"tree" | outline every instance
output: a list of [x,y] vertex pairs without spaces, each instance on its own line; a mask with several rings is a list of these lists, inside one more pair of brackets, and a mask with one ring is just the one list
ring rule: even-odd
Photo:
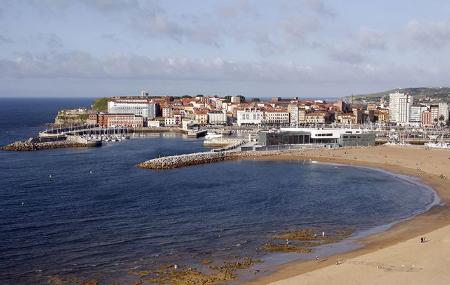
[[184,95],[180,98],[192,98],[192,96],[188,95]]
[[238,95],[236,96],[240,98],[240,102],[243,103],[247,102],[246,101],[246,98],[245,97],[241,95]]
[[252,98],[252,102],[260,102],[260,98]]
[[439,120],[440,123],[439,124],[442,128],[445,124],[445,119],[444,115],[440,115]]

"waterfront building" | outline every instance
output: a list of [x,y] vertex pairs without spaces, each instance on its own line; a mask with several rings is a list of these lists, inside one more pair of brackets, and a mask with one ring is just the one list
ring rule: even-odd
[[410,121],[412,123],[420,123],[421,121],[421,117],[423,112],[428,110],[429,109],[425,106],[411,106]]
[[173,108],[170,106],[163,106],[162,108],[161,106],[162,116],[162,117],[167,118],[172,117],[173,115]]
[[356,123],[356,119],[354,113],[341,113],[337,115],[336,118],[337,123],[345,124],[349,125],[354,124]]
[[441,121],[439,120],[442,116],[443,119],[443,122],[446,122],[449,118],[449,111],[448,104],[446,103],[437,103],[439,104],[434,104],[430,105],[430,109],[432,118],[431,118],[433,122],[437,123]]
[[208,114],[208,124],[215,125],[222,125],[227,124],[227,117],[226,113],[217,111],[209,111]]
[[329,122],[329,118],[330,118],[329,114],[326,112],[313,112],[311,113],[307,113],[305,116],[305,122],[308,124],[325,124]]
[[288,106],[289,118],[289,122],[291,126],[298,126],[299,124],[299,106],[296,104],[289,104]]
[[97,123],[101,127],[119,127],[138,128],[142,128],[144,125],[144,119],[142,116],[138,116],[133,114],[124,114],[104,113],[101,113],[97,114]]
[[157,115],[158,110],[159,108],[159,104],[154,103],[151,99],[147,98],[114,98],[108,102],[107,106],[108,108],[108,113],[123,114],[133,114],[139,116],[141,116],[147,120],[154,119]]
[[195,110],[194,113],[194,120],[197,124],[202,125],[206,125],[208,122],[208,115],[207,110]]
[[307,113],[305,108],[300,108],[299,111],[298,116],[298,120],[299,124],[305,124],[306,122],[306,115]]
[[173,115],[173,117],[167,118],[164,119],[164,125],[167,126],[172,127],[177,126],[181,126],[182,120],[182,119],[181,115],[177,114],[179,115]]
[[263,111],[257,108],[246,108],[242,110],[237,110],[236,114],[237,118],[237,123],[239,126],[244,125],[259,125],[262,123],[263,119]]
[[444,117],[444,121],[445,123],[448,119],[449,121],[449,107],[448,103],[439,103],[439,118],[441,115]]
[[434,123],[432,119],[432,116],[431,111],[427,110],[421,113],[421,125],[425,127],[430,126],[432,126]]
[[158,120],[154,120],[150,121],[147,121],[147,127],[152,128],[159,128],[160,126],[160,121]]
[[398,91],[395,93],[391,93],[389,96],[389,104],[390,122],[398,124],[405,124],[409,123],[410,117],[411,108],[413,101],[413,97],[408,94],[400,93]]
[[258,145],[265,147],[286,145],[307,144],[320,144],[346,146],[364,146],[375,145],[375,134],[371,133],[363,133],[362,130],[356,129],[330,129],[318,128],[320,129],[312,128],[282,128],[277,131],[265,131],[258,133]]
[[271,125],[288,125],[289,123],[289,112],[281,110],[266,110],[268,111],[264,111],[264,116],[263,123]]

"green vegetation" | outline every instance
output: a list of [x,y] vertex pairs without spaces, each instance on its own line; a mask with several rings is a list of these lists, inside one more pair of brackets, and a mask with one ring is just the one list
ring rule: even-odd
[[238,95],[236,96],[240,98],[240,102],[243,103],[247,102],[246,101],[246,98],[245,97],[241,95]]
[[92,110],[96,111],[105,112],[107,111],[107,103],[109,99],[110,98],[104,97],[103,98],[99,98],[94,101],[92,105]]

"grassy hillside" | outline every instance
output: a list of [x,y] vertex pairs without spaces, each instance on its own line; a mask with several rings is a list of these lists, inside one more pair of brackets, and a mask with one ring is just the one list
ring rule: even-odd
[[92,110],[103,112],[106,112],[107,110],[107,103],[109,99],[110,98],[105,97],[103,98],[99,98],[94,101],[92,105]]
[[[417,88],[406,88],[389,90],[375,93],[354,95],[353,98],[354,101],[365,102],[376,102],[383,98],[388,99],[390,93],[398,91],[402,93],[407,93],[414,96],[414,102],[450,102],[450,87],[419,87]],[[350,101],[353,97],[349,96],[345,98]]]

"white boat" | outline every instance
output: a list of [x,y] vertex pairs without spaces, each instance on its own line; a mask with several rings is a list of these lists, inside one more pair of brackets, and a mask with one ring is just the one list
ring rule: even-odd
[[213,133],[209,133],[209,131],[205,137],[206,140],[218,138],[222,138],[224,136],[221,134]]

